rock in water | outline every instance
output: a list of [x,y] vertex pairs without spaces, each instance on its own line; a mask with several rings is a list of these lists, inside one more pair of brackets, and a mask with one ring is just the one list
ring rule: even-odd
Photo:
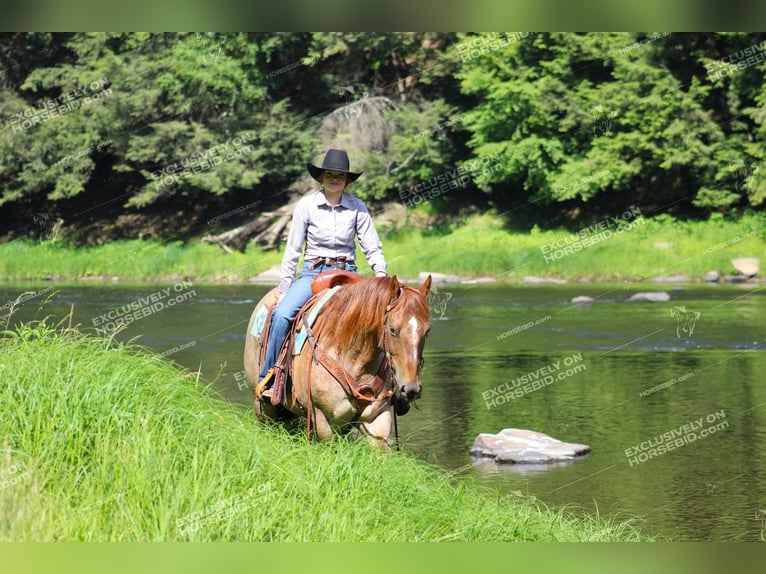
[[726,275],[722,278],[724,283],[730,283],[734,284],[745,283],[749,280],[745,275]]
[[529,430],[507,428],[496,434],[483,433],[477,436],[469,454],[476,457],[493,458],[497,463],[534,464],[573,461],[578,457],[590,452],[590,447],[584,444],[563,442],[545,434]]
[[663,276],[655,277],[654,281],[657,283],[687,283],[691,281],[689,277],[685,275],[674,275],[672,276]]
[[418,275],[418,281],[421,282],[425,281],[428,276],[430,275],[432,279],[432,283],[435,284],[462,283],[466,278],[461,276],[455,275],[448,275],[440,273],[434,272],[420,272]]
[[661,302],[666,302],[670,300],[670,295],[665,292],[639,292],[631,296],[627,301],[638,301]]
[[572,298],[571,301],[572,304],[584,304],[591,303],[595,300],[591,297],[582,295],[581,296],[577,296]]
[[739,258],[737,259],[733,259],[731,262],[735,269],[747,277],[752,277],[758,274],[759,268],[759,258]]
[[521,283],[528,284],[542,284],[547,283],[562,284],[566,283],[566,280],[557,278],[545,278],[533,276],[526,276],[522,278]]

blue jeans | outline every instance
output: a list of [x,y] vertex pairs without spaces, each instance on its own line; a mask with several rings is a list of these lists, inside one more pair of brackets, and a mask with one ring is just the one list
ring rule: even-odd
[[[273,311],[266,353],[259,377],[259,381],[265,376],[268,370],[274,366],[277,361],[280,350],[300,309],[312,295],[311,284],[313,278],[321,272],[335,270],[332,266],[322,265],[314,269],[309,269],[314,263],[306,263],[300,275],[293,284]],[[346,270],[351,271],[357,271],[355,264],[347,263]]]

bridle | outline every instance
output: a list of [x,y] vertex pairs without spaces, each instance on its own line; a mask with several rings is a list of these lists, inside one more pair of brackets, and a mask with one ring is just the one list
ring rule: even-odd
[[[389,340],[390,331],[388,320],[390,312],[396,307],[403,298],[403,288],[400,286],[397,294],[387,305],[384,316],[381,336],[379,340],[378,347],[384,350],[383,364],[387,363],[387,369],[392,385],[391,401],[395,400],[397,384],[396,372],[392,357]],[[396,440],[396,447],[399,451],[398,418],[395,404],[392,409],[394,426],[394,436]],[[418,368],[418,374],[424,363],[424,358],[421,354],[419,361]]]
[[390,330],[388,321],[390,312],[399,304],[403,297],[403,290],[400,286],[397,294],[387,305],[384,315],[381,336],[379,340],[378,347],[383,349],[384,353],[383,361],[387,361],[393,388],[396,389],[396,373],[392,358],[389,339]]
[[[399,303],[403,298],[403,288],[400,286],[398,293],[388,304],[386,308],[383,321],[382,332],[378,343],[378,347],[383,349],[384,353],[384,361],[388,361],[388,368],[390,372],[391,379],[395,390],[396,386],[396,373],[392,358],[392,354],[390,348],[389,337],[390,331],[388,322],[389,314]],[[425,362],[422,354],[419,360],[418,373]]]

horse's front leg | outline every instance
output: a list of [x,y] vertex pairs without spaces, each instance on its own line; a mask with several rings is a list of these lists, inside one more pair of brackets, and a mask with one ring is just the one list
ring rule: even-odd
[[315,406],[312,407],[312,424],[317,437],[321,440],[329,439],[332,436],[333,432],[332,428],[328,421],[328,420],[323,411]]
[[369,443],[374,446],[387,451],[391,449],[390,439],[393,421],[393,407],[389,406],[374,419],[361,425],[362,431],[365,435]]

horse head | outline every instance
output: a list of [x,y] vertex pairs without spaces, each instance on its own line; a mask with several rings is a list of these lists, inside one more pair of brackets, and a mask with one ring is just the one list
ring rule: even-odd
[[420,398],[422,391],[420,372],[423,361],[422,357],[425,339],[430,329],[429,310],[426,300],[431,284],[430,274],[420,287],[416,289],[401,285],[396,276],[389,277],[390,302],[387,308],[383,324],[382,345],[389,359],[393,374],[395,391],[400,399],[410,401]]

